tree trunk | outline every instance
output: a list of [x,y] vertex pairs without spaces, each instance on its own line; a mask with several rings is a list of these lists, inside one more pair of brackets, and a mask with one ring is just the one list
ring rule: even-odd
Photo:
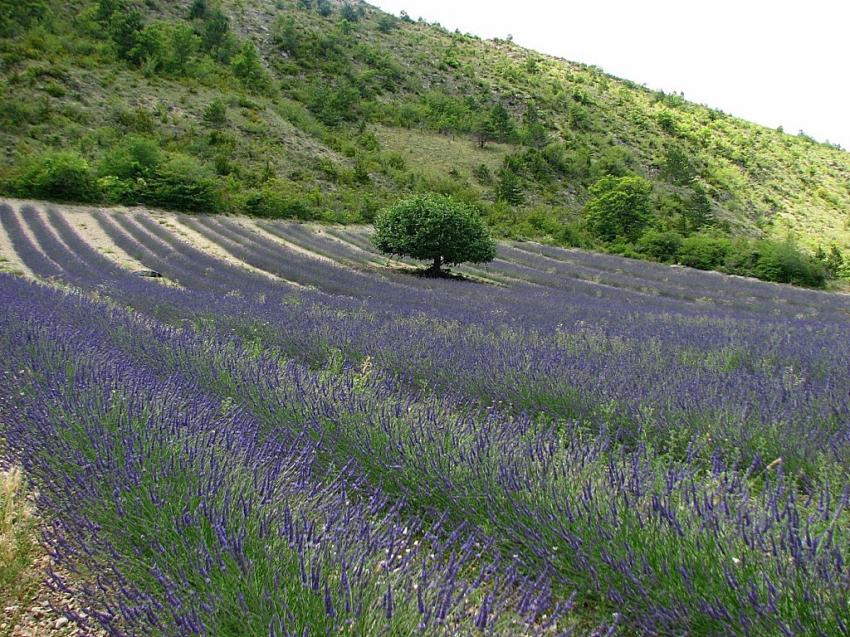
[[429,268],[434,275],[437,275],[441,273],[442,257],[440,256],[435,256],[433,262],[432,266]]

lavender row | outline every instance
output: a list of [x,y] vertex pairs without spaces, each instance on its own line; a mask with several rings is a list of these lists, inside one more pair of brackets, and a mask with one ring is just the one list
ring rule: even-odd
[[103,334],[104,322],[140,343],[153,340],[162,348],[199,350],[209,344],[144,322],[80,297],[68,297],[2,276],[2,301],[13,310],[0,318],[0,349],[3,355],[3,437],[41,489],[39,505],[50,517],[47,538],[53,556],[73,577],[54,576],[54,585],[75,594],[86,603],[87,618],[68,610],[69,617],[88,630],[95,623],[112,635],[285,635],[324,634],[343,629],[358,634],[449,634],[477,632],[512,635],[554,631],[569,605],[552,601],[544,578],[529,582],[519,575],[516,564],[503,564],[481,538],[417,519],[344,467],[329,475],[314,462],[321,449],[307,439],[288,436],[285,430],[265,434],[257,419],[232,402],[224,402],[201,391],[191,378],[145,367],[127,349],[115,348],[115,334]]
[[[420,453],[419,455],[421,455]],[[418,455],[417,457],[419,457]],[[591,342],[592,344],[592,341]]]
[[[353,362],[368,357],[382,369],[406,378],[416,387],[454,393],[488,402],[500,400],[514,411],[544,412],[553,417],[574,417],[621,430],[622,437],[648,436],[658,444],[680,448],[694,436],[702,436],[708,445],[740,450],[746,462],[758,455],[785,458],[787,466],[812,467],[824,456],[844,462],[848,449],[847,351],[831,346],[843,338],[844,327],[813,321],[758,321],[659,315],[650,323],[645,313],[629,317],[628,325],[617,325],[594,303],[574,307],[560,305],[563,324],[550,333],[527,329],[514,319],[499,326],[498,299],[457,309],[450,319],[424,314],[423,306],[439,307],[446,297],[432,289],[420,293],[410,287],[383,298],[354,301],[317,292],[298,292],[298,303],[282,303],[292,289],[230,266],[216,269],[211,284],[248,293],[219,297],[185,293],[182,306],[211,322],[226,325],[245,334],[254,332],[262,342],[314,362],[337,350]],[[172,238],[172,243],[158,242],[162,265],[174,269],[174,276],[181,277],[180,264],[197,262],[190,248]],[[541,310],[541,303],[515,289],[513,299],[531,310]],[[123,219],[140,239],[147,231]],[[92,271],[91,286],[98,285],[98,272]],[[120,233],[115,240],[127,241],[130,237]],[[167,238],[168,229],[154,226]],[[180,308],[180,296],[172,302]]]
[[[848,540],[843,522],[849,490],[823,480],[802,500],[777,465],[737,471],[718,455],[707,474],[698,466],[669,462],[645,448],[627,454],[617,449],[606,436],[584,438],[578,429],[565,433],[527,418],[506,420],[497,412],[459,411],[457,404],[397,402],[397,392],[364,369],[342,378],[316,376],[290,365],[274,370],[274,361],[259,359],[251,365],[244,352],[184,336],[177,342],[160,345],[182,361],[181,377],[202,379],[202,367],[227,373],[226,387],[265,425],[305,428],[322,439],[318,454],[355,466],[374,482],[403,495],[420,508],[437,510],[448,520],[490,528],[505,554],[516,554],[525,567],[549,570],[563,586],[575,586],[598,605],[634,609],[623,620],[649,634],[673,634],[683,630],[714,634],[779,634],[847,634],[843,618]],[[753,473],[763,481],[756,491],[749,489]],[[211,359],[204,363],[204,347]]]

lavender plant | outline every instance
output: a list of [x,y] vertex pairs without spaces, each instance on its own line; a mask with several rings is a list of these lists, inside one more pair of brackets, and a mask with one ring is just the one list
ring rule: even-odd
[[[59,559],[77,569],[96,622],[118,633],[239,634],[233,616],[257,618],[249,634],[287,634],[294,631],[509,633],[561,630],[577,621],[566,609],[577,599],[590,625],[606,622],[642,634],[848,635],[847,511],[850,440],[846,340],[849,304],[841,297],[693,272],[529,244],[505,245],[487,273],[503,285],[418,279],[394,272],[373,273],[366,232],[343,235],[349,243],[273,221],[263,227],[308,250],[335,255],[345,267],[310,257],[227,219],[184,218],[180,221],[267,275],[222,262],[183,242],[171,229],[140,215],[97,215],[98,222],[120,247],[181,285],[169,286],[131,276],[88,247],[58,213],[0,207],[0,220],[22,259],[35,275],[79,291],[69,295],[4,276],[0,290],[10,311],[0,322],[5,373],[2,435],[45,492],[42,508],[57,514],[48,535]],[[381,556],[388,544],[350,536],[351,523],[412,552],[397,575]],[[334,549],[363,557],[362,608],[346,603],[353,562]],[[287,519],[279,502],[306,520],[280,540],[269,529]],[[207,550],[221,571],[207,581],[194,575],[207,569]],[[433,584],[416,584],[419,569]],[[286,587],[273,577],[292,572]]]

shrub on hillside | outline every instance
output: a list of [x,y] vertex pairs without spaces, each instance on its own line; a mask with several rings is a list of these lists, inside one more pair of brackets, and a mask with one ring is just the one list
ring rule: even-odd
[[667,231],[649,230],[643,234],[637,242],[636,248],[639,253],[661,262],[673,262],[677,257],[678,253],[683,241],[683,237],[679,233],[672,231]]
[[131,205],[147,200],[149,182],[164,160],[164,155],[156,141],[145,136],[130,135],[108,150],[99,163],[97,172],[100,177],[97,183],[105,202]]
[[203,121],[209,126],[215,128],[220,128],[227,124],[227,107],[221,99],[215,99],[207,105],[203,113]]
[[561,228],[556,235],[556,239],[560,245],[584,248],[590,247],[591,241],[587,234],[585,229],[580,222],[567,222],[562,224]]
[[619,239],[606,246],[606,251],[611,254],[614,254],[628,258],[635,259],[646,259],[643,255],[637,251],[635,245],[630,241],[623,239]]
[[229,19],[219,8],[206,11],[200,30],[202,50],[209,54],[212,58],[221,63],[228,64],[237,51],[238,41],[230,30]]
[[633,241],[637,239],[650,219],[650,194],[652,190],[652,184],[644,178],[637,176],[626,176],[620,177],[606,176],[594,184],[590,189],[591,197],[585,207],[585,216],[588,227],[592,233],[602,240],[611,241],[622,239]]
[[675,145],[671,145],[666,152],[664,164],[661,172],[662,176],[673,184],[682,185],[690,184],[699,174],[696,162],[691,156],[683,147]]
[[289,183],[278,180],[272,180],[259,189],[249,191],[245,196],[241,205],[245,212],[255,216],[274,219],[288,219],[311,220],[317,217],[316,212]]
[[149,111],[143,108],[131,109],[126,108],[120,105],[117,105],[111,109],[110,116],[111,120],[121,132],[128,133],[152,134],[156,127],[156,121],[153,114]]
[[720,236],[699,234],[685,238],[682,242],[678,254],[678,262],[687,266],[705,270],[711,270],[716,269],[724,265],[732,249],[732,243],[729,239]]
[[381,33],[388,34],[398,27],[399,19],[389,14],[383,14],[378,18],[377,25],[378,29]]
[[86,202],[95,202],[99,197],[99,191],[94,172],[84,158],[72,151],[48,151],[40,154],[33,155],[25,159],[17,174],[13,175],[8,188],[12,194],[23,197],[39,198],[56,200]]
[[118,10],[114,7],[106,7],[106,3],[101,3],[103,8],[101,19],[114,45],[118,57],[137,64],[140,62],[138,44],[140,35],[144,27],[144,23],[141,13],[135,10]]
[[253,42],[247,40],[243,42],[240,50],[233,58],[231,64],[232,71],[236,77],[240,79],[245,87],[250,90],[259,93],[267,91],[270,85],[271,81],[268,74],[262,66],[260,62],[259,54]]
[[343,80],[334,85],[330,85],[316,81],[308,88],[307,97],[307,107],[316,117],[319,121],[328,126],[336,126],[345,121],[356,119],[360,97],[358,92],[347,80]]
[[828,277],[832,279],[839,278],[844,270],[846,265],[846,260],[837,246],[833,245],[828,253],[824,250],[822,246],[819,246],[814,257],[823,267]]
[[147,74],[185,75],[189,73],[189,61],[199,50],[201,43],[200,39],[189,25],[162,21],[156,21],[144,27],[135,37],[135,43],[128,53],[128,58],[143,67]]
[[623,177],[633,173],[633,169],[637,164],[635,157],[628,149],[622,146],[612,146],[607,148],[599,159],[592,164],[592,174],[601,178],[606,176]]
[[23,2],[0,2],[0,34],[6,36],[10,36],[31,26],[31,24],[43,18],[49,14],[49,4],[44,0],[27,0]]
[[130,179],[122,179],[113,175],[107,175],[102,177],[98,178],[97,183],[103,201],[110,204],[136,205],[139,201],[139,193],[143,190],[144,182],[142,181]]
[[163,154],[158,143],[154,140],[145,136],[130,135],[106,152],[98,167],[98,175],[107,176],[111,175],[123,180],[133,179],[150,176],[161,165],[163,158]]
[[706,227],[721,226],[716,217],[713,208],[712,202],[704,186],[699,183],[694,183],[691,189],[691,193],[685,202],[683,213],[683,217],[685,224],[689,230],[697,231]]
[[676,116],[670,111],[666,109],[656,112],[656,121],[661,129],[667,133],[673,135],[677,134],[678,130],[678,126]]
[[209,169],[190,156],[175,154],[164,161],[146,181],[144,187],[139,194],[139,201],[148,204],[168,209],[210,213],[223,211],[222,197],[213,174]]
[[826,272],[822,265],[809,256],[803,253],[790,241],[779,243],[761,240],[758,244],[758,258],[753,271],[754,276],[763,280],[813,287],[823,287],[826,281]]
[[482,163],[471,170],[473,175],[478,182],[483,185],[491,185],[493,181],[492,173],[487,165]]
[[514,171],[506,167],[499,169],[495,192],[496,200],[513,205],[519,205],[523,203],[525,199],[520,178]]

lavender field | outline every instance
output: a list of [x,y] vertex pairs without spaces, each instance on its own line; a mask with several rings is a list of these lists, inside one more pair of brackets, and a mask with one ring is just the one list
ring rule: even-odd
[[[88,613],[66,612],[81,629],[116,635],[823,635],[850,635],[850,297],[528,243],[504,244],[489,266],[457,268],[464,280],[425,279],[372,251],[368,230],[232,218],[66,210],[0,202],[2,236],[20,274],[0,273],[0,452],[36,486],[43,541],[55,563],[50,585],[81,599]],[[161,272],[159,280],[136,275],[141,267]]]

